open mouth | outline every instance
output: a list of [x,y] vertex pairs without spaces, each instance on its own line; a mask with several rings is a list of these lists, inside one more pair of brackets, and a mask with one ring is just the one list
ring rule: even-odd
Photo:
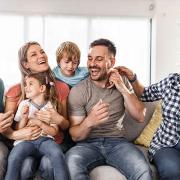
[[97,69],[92,68],[94,69],[90,69],[90,72],[92,76],[96,76],[99,75],[100,69],[95,68]]
[[44,60],[42,60],[38,62],[39,65],[44,64],[46,64],[46,61]]

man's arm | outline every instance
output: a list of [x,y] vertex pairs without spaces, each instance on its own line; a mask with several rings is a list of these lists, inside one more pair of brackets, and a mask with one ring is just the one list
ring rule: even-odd
[[70,116],[70,120],[71,124],[70,131],[71,136],[74,141],[78,141],[86,139],[90,133],[93,128],[94,127],[98,126],[98,125],[103,123],[107,121],[109,117],[108,114],[108,106],[110,106],[106,103],[103,103],[102,100],[98,100],[100,101],[93,107],[91,111],[87,117],[81,116]]
[[124,98],[124,103],[127,110],[133,118],[137,120],[138,122],[142,122],[144,121],[145,113],[145,108],[142,102],[139,100],[138,99],[136,95],[128,90],[128,89],[125,85],[122,79],[117,70],[112,70],[110,78],[110,81],[112,81],[118,90],[119,91],[121,92]]

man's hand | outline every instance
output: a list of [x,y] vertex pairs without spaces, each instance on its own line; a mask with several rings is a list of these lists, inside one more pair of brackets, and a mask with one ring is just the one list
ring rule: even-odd
[[126,87],[122,78],[117,69],[112,69],[111,72],[111,74],[109,78],[109,81],[113,83],[120,92],[123,93],[128,91]]
[[132,80],[134,77],[134,72],[128,68],[124,66],[118,66],[113,69],[117,69],[120,75],[122,75],[126,76],[128,80]]
[[109,104],[107,103],[102,102],[102,100],[101,98],[98,102],[92,109],[86,120],[88,122],[89,126],[94,127],[99,126],[97,125],[102,124],[108,120],[109,116],[108,107],[109,109]]
[[10,127],[11,127],[13,120],[14,115],[12,111],[9,111],[5,113],[0,113],[0,133],[4,132]]

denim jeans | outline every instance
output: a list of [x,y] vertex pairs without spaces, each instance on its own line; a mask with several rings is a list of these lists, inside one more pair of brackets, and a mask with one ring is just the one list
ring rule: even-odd
[[[39,163],[34,157],[30,156],[24,160],[21,171],[21,179],[26,180],[32,180],[34,177],[35,173],[39,166],[39,168],[40,176],[45,180],[50,180],[54,179],[53,170],[52,165],[48,157],[46,156],[41,157],[41,160],[40,158]],[[75,145],[75,142],[73,142],[69,134],[68,130],[67,129],[64,133],[64,137],[63,142],[59,145],[62,150],[64,153],[69,149]]]
[[3,142],[0,141],[0,180],[3,180],[4,179],[4,175],[6,171],[7,160],[9,151],[8,149]]
[[129,142],[124,138],[94,138],[77,143],[77,145],[70,149],[66,154],[66,161],[69,168],[71,180],[89,180],[89,172],[97,166],[106,164],[114,167],[117,169],[129,179],[127,180],[151,180],[152,178],[151,171],[149,166],[140,150],[137,149],[133,144]]
[[54,179],[53,168],[51,163],[48,157],[43,155],[39,161],[32,156],[29,156],[24,160],[21,171],[21,179],[24,180],[33,180],[34,177],[37,170],[39,170],[40,176],[45,180],[52,180]]
[[172,147],[164,148],[162,148],[155,153],[153,161],[157,167],[160,179],[161,180],[179,180],[180,178],[180,141],[176,146]]
[[20,178],[20,173],[22,166],[23,163],[26,157],[31,156],[36,157],[34,158],[40,159],[44,155],[48,157],[52,165],[54,178],[56,180],[60,180],[58,179],[64,180],[68,180],[69,178],[67,167],[65,162],[63,153],[59,147],[59,145],[54,142],[51,138],[43,137],[42,137],[37,140],[33,141],[24,141],[15,146],[12,150],[9,156],[8,161],[8,166],[6,175],[5,180],[19,180]]

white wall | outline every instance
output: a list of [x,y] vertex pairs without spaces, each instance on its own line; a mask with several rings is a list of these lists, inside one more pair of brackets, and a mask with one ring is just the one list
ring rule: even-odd
[[153,82],[158,81],[169,74],[169,73],[176,72],[180,73],[180,0],[156,0],[156,4],[155,9],[153,21],[154,29],[154,43],[153,41],[154,47],[154,56],[153,54],[154,59],[152,60],[156,60],[154,64],[153,75]]
[[126,16],[151,16],[151,11],[149,11],[149,5],[155,0],[28,0],[0,0],[0,11],[9,12],[11,11],[25,13],[44,13],[42,14],[50,13],[54,13],[69,14],[74,15],[72,14],[81,15],[112,15],[117,16],[121,15]]
[[27,14],[48,14],[46,13],[63,14],[92,16],[96,15],[99,16],[103,15],[114,16],[126,16],[153,17],[153,45],[152,50],[153,54],[152,71],[152,82],[156,82],[172,72],[179,72],[180,68],[180,0],[90,0],[92,1],[86,0],[30,0],[32,1],[24,0],[0,0],[0,12],[11,12]]

